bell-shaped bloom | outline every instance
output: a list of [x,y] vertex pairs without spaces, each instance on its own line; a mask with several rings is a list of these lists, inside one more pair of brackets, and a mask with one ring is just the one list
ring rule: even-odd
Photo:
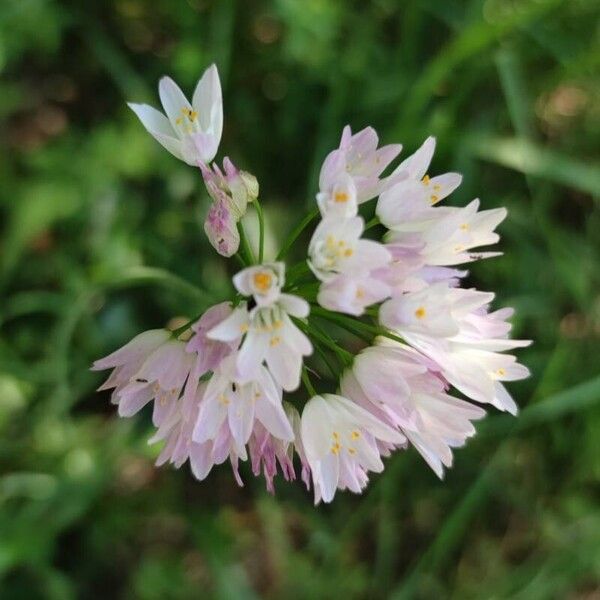
[[136,114],[149,133],[172,154],[192,166],[199,166],[200,162],[209,163],[215,157],[221,139],[223,124],[223,107],[221,87],[216,66],[212,65],[204,72],[196,87],[190,104],[177,84],[170,77],[163,77],[159,83],[159,95],[166,116],[149,105],[131,103],[127,104]]
[[236,375],[236,356],[232,355],[223,360],[210,379],[201,402],[192,437],[195,442],[202,443],[217,438],[222,427],[225,423],[235,443],[236,451],[241,457],[243,449],[248,442],[257,420],[272,436],[285,441],[292,441],[294,437],[292,429],[282,405],[281,390],[265,367],[261,366],[257,371],[256,379],[241,383]]
[[303,357],[312,354],[312,346],[308,338],[292,321],[289,317],[304,318],[308,316],[309,306],[306,301],[294,295],[280,294],[278,300],[270,306],[257,306],[250,311],[245,303],[240,304],[234,311],[231,316],[208,333],[210,338],[227,342],[232,340],[242,332],[245,336],[236,358],[237,376],[240,381],[250,381],[256,378],[264,362],[278,384],[286,391],[293,391],[299,387]]
[[394,183],[406,177],[405,173],[398,173],[386,178],[381,178],[382,173],[401,151],[402,146],[397,144],[385,146],[378,148],[378,136],[374,128],[368,127],[353,135],[350,127],[346,126],[343,131],[339,148],[331,152],[326,158],[321,169],[319,181],[319,186],[321,198],[319,202],[320,207],[331,207],[330,199],[335,204],[335,194],[340,185],[344,187],[344,176],[349,175],[352,180],[356,202],[360,204],[375,197]]
[[220,255],[227,257],[234,255],[239,250],[240,236],[237,227],[238,220],[235,217],[231,209],[230,204],[224,192],[220,191],[219,193],[222,197],[215,200],[211,205],[208,211],[204,226],[204,230],[210,243]]
[[185,343],[171,338],[170,332],[163,330],[152,330],[137,336],[122,348],[108,356],[95,362],[92,369],[99,370],[110,368],[115,369],[107,381],[98,389],[107,389],[114,388],[111,399],[113,403],[118,405],[119,416],[130,417],[140,410],[154,399],[153,424],[158,427],[172,415],[187,379],[194,364],[194,356],[186,351]]
[[378,440],[392,444],[402,444],[405,440],[401,433],[380,421],[357,404],[340,395],[324,394],[312,397],[304,407],[301,419],[301,433],[303,445],[310,468],[314,486],[315,504],[321,501],[331,502],[337,489],[348,489],[355,493],[361,493],[368,481],[367,472],[381,472],[384,468],[377,445]]
[[151,444],[165,440],[163,448],[156,461],[156,465],[160,466],[168,462],[178,468],[189,460],[191,471],[198,480],[204,480],[211,470],[215,463],[213,455],[213,440],[200,443],[195,442],[192,438],[193,430],[198,417],[199,406],[206,389],[206,382],[202,383],[196,387],[196,391],[190,394],[186,393],[180,402],[177,411],[168,422],[163,423],[154,436],[149,440]]
[[493,294],[438,285],[426,287],[422,292],[406,294],[392,299],[383,304],[380,310],[380,320],[383,325],[398,332],[409,344],[434,361],[445,379],[468,397],[479,402],[492,404],[498,408],[516,414],[517,406],[501,382],[526,378],[529,374],[528,369],[517,363],[514,356],[500,353],[506,350],[529,345],[530,341],[508,339],[510,326],[506,321],[513,311],[504,309],[491,314],[487,307],[493,298]]
[[462,176],[457,173],[448,173],[431,178],[427,173],[435,148],[435,138],[429,137],[415,153],[406,159],[396,168],[391,177],[403,175],[403,179],[385,190],[381,195],[377,203],[376,213],[382,223],[390,229],[409,231],[421,228],[423,223],[441,214],[433,210],[435,205],[454,191],[461,184]]
[[[452,448],[463,446],[467,439],[476,433],[471,421],[482,418],[486,413],[482,409],[468,402],[452,397],[446,393],[447,383],[440,375],[430,369],[436,365],[405,345],[384,342],[385,346],[374,346],[361,353],[356,359],[352,370],[345,373],[341,383],[342,392],[378,417],[382,422],[398,427],[439,477],[443,478],[443,467],[451,467],[453,458]],[[377,361],[381,362],[383,368],[377,368]],[[392,375],[394,368],[397,374],[396,379]]]
[[[267,490],[273,495],[275,491],[273,480],[278,471],[278,465],[283,476],[286,481],[294,481],[296,477],[293,464],[294,446],[296,441],[283,440],[272,435],[261,423],[256,422],[248,446],[253,474],[258,477],[262,471],[266,482]],[[284,401],[283,407],[294,432],[294,436],[296,436],[295,430],[299,424],[300,416],[296,408]]]

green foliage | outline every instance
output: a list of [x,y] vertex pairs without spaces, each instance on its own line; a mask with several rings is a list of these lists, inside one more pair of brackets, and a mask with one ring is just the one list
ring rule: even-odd
[[[596,0],[372,0],[237,0],[4,0],[0,5],[0,432],[0,598],[128,598],[153,599],[222,598],[594,598],[600,591],[600,514],[596,500],[600,478],[600,295],[599,41],[597,27],[600,6]],[[498,303],[516,306],[515,335],[536,341],[519,355],[534,377],[511,388],[523,410],[517,421],[494,413],[480,426],[481,435],[455,454],[456,467],[440,483],[413,450],[395,455],[361,498],[341,493],[332,506],[315,508],[304,489],[278,481],[275,500],[242,468],[247,487],[238,490],[226,467],[218,468],[201,484],[186,470],[154,469],[155,447],[147,447],[148,417],[119,421],[89,364],[142,330],[163,325],[172,316],[190,317],[230,292],[229,276],[236,267],[215,256],[201,229],[207,202],[198,173],[172,158],[145,133],[124,100],[157,102],[155,83],[166,72],[191,91],[201,70],[217,61],[224,83],[226,124],[222,149],[241,167],[258,175],[265,212],[267,257],[272,256],[313,201],[320,164],[347,122],[356,129],[372,123],[386,143],[401,140],[411,153],[428,133],[439,137],[434,171],[458,169],[466,176],[455,201],[462,204],[479,194],[484,208],[507,205],[510,218],[501,226],[503,257],[473,266],[470,283],[498,293]],[[291,251],[301,258],[303,244],[294,244]]]

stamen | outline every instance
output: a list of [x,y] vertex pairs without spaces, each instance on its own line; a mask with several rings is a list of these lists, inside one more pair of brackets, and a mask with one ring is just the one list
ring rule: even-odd
[[426,311],[425,307],[421,306],[415,310],[415,315],[417,319],[423,319],[426,315]]
[[430,182],[430,178],[428,174],[426,174],[421,180],[423,184],[427,186]]
[[261,292],[267,292],[271,286],[272,282],[272,275],[268,272],[262,271],[264,272],[259,272],[254,274],[253,279],[254,284],[257,289]]

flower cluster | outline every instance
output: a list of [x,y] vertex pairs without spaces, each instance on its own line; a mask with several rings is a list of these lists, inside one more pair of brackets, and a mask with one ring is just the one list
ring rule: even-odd
[[[415,153],[390,169],[402,148],[399,144],[380,147],[377,133],[370,127],[356,133],[345,127],[339,146],[325,158],[320,175],[315,211],[295,229],[274,262],[263,262],[264,227],[256,179],[225,158],[222,169],[212,162],[217,152],[223,124],[222,96],[216,67],[210,67],[199,81],[191,105],[173,81],[163,77],[158,88],[167,117],[147,105],[130,105],[151,134],[176,157],[199,169],[212,201],[205,224],[206,235],[221,256],[236,256],[244,266],[232,279],[236,293],[231,299],[216,304],[175,332],[161,329],[144,332],[115,352],[95,362],[93,369],[114,369],[100,389],[110,389],[120,416],[130,417],[150,403],[155,433],[150,441],[163,443],[157,464],[189,465],[196,478],[204,479],[215,465],[228,459],[240,486],[239,462],[250,460],[253,475],[263,474],[270,492],[279,471],[287,481],[296,479],[297,461],[303,482],[314,491],[315,503],[332,501],[337,489],[359,493],[367,486],[369,473],[383,471],[383,459],[398,449],[414,448],[440,478],[453,461],[452,449],[461,446],[475,433],[473,422],[484,417],[483,403],[516,415],[517,406],[503,383],[528,377],[528,370],[506,351],[527,345],[529,341],[509,339],[511,309],[490,310],[493,294],[460,286],[467,274],[460,265],[500,254],[477,249],[497,242],[496,226],[507,216],[504,209],[479,210],[478,198],[462,208],[438,205],[462,183],[460,174],[428,175],[436,140],[430,136]],[[318,217],[305,261],[286,269],[284,259],[302,230]],[[250,202],[256,207],[261,228],[259,246],[254,253],[245,239],[241,220]],[[364,344],[356,356],[339,345],[327,325],[345,329]],[[335,388],[317,393],[313,384],[324,364],[336,378]],[[303,381],[309,397],[300,407],[284,399],[284,393],[295,392]],[[385,231],[380,240],[365,237],[372,231]],[[363,217],[373,199],[375,206],[367,223]],[[314,350],[322,364],[310,358]]]

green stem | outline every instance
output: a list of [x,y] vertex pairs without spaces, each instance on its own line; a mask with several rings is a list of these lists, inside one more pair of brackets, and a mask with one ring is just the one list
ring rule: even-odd
[[244,268],[247,266],[248,266],[241,254],[239,252],[234,255],[234,258],[239,262],[241,267]]
[[398,336],[381,327],[370,325],[359,320],[345,315],[329,311],[319,306],[311,305],[311,313],[336,323],[350,330],[355,329],[365,333],[369,333],[374,336],[381,336],[386,337],[400,343],[405,343],[404,339]]
[[254,255],[251,248],[243,225],[241,219],[237,224],[238,231],[240,236],[241,251],[247,265],[255,263]]
[[366,231],[380,224],[381,224],[381,222],[377,216],[374,216],[372,219],[367,222],[365,226],[364,231]]
[[294,243],[308,225],[320,214],[318,208],[316,208],[307,215],[303,219],[290,234],[276,258],[277,261],[282,260],[287,254]]
[[317,394],[309,378],[307,368],[304,366],[301,374],[302,380],[306,389],[308,393],[311,398],[317,395]]
[[324,345],[332,350],[340,360],[343,365],[345,366],[350,364],[354,358],[352,354],[339,346],[331,337],[317,329],[315,325],[311,326],[297,318],[292,318],[295,324],[307,335],[318,340]]
[[258,261],[260,265],[263,262],[264,254],[264,235],[265,231],[263,210],[258,198],[253,199],[253,204],[256,210],[258,218],[259,224],[259,240]]

